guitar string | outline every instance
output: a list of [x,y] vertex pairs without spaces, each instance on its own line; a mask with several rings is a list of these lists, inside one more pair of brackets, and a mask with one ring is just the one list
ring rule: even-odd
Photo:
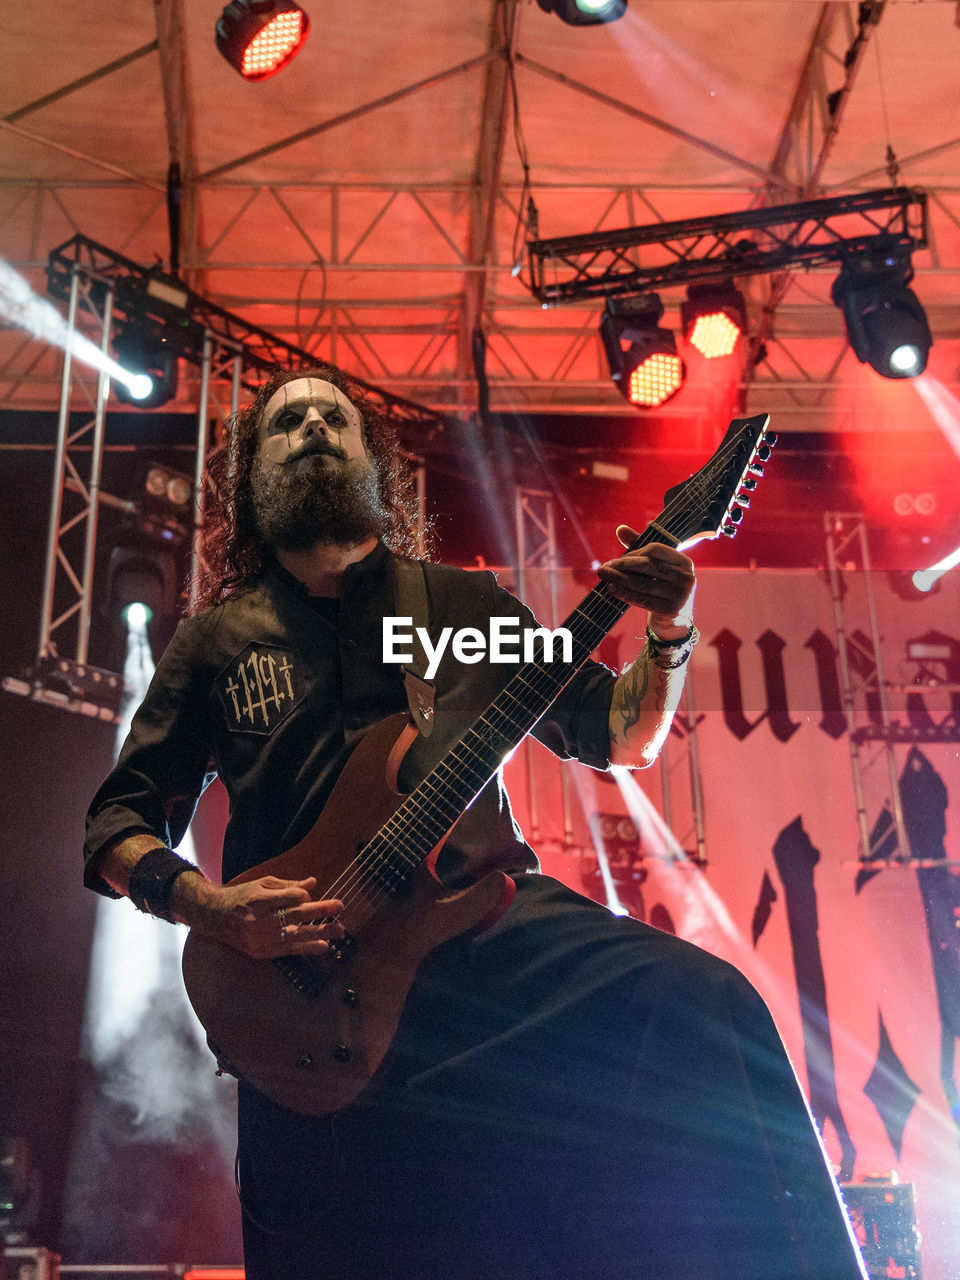
[[[443,837],[474,797],[495,774],[502,752],[497,751],[497,764],[483,758],[482,748],[489,745],[481,742],[479,751],[469,740],[479,724],[485,724],[496,734],[502,734],[502,723],[524,737],[537,718],[511,688],[515,684],[525,684],[532,693],[541,694],[543,687],[558,684],[556,676],[532,665],[533,680],[526,679],[527,664],[501,691],[494,703],[454,747],[449,754],[467,756],[457,761],[462,772],[459,776],[455,767],[445,758],[394,813],[368,843],[373,844],[378,838],[399,841],[401,857],[412,871],[424,860],[421,850],[408,848],[416,842],[416,832],[409,832],[409,811],[405,816],[402,810],[418,807],[417,792],[435,809],[448,796],[451,783],[467,780],[465,774],[472,773],[471,796],[453,802],[454,815],[447,814],[447,823],[440,822],[436,839],[432,841],[428,854]],[[367,900],[376,906],[388,891],[380,887],[377,875],[355,861],[330,888],[325,896],[342,898],[345,908],[357,899],[342,896],[354,890],[363,893],[369,883],[376,890]],[[590,593],[599,597],[610,617],[604,617],[599,629],[601,636],[628,606],[616,600],[604,600],[601,594],[602,583]],[[524,722],[518,722],[497,704],[508,698],[516,702],[524,714]],[[572,675],[597,645],[580,642],[585,654],[579,663],[562,664]],[[430,779],[445,766],[452,779],[442,784]],[[583,613],[582,604],[574,613]]]
[[[538,697],[557,683],[556,675],[531,662],[521,668],[477,721],[366,844],[365,849],[380,841],[398,841],[394,849],[411,872],[423,862],[487,783],[494,777],[505,752],[500,752],[493,767],[469,741],[483,723],[499,735],[502,730],[487,717],[497,718],[521,737],[507,748],[512,750],[527,734],[540,716],[535,716],[527,726],[514,720],[499,704],[505,697],[516,701],[529,719],[531,712],[513,691],[514,684],[524,685]],[[325,897],[342,900],[344,912],[361,898],[366,898],[367,910],[357,922],[361,926],[390,894],[377,873],[355,858],[326,891]],[[588,626],[600,627],[600,636],[577,662],[561,664],[572,667],[569,680],[629,606],[609,595],[607,584],[600,582],[566,619],[585,618]],[[633,550],[656,539],[656,524],[693,513],[704,498],[710,478],[699,472],[683,484],[683,494],[666,505],[657,521],[650,524],[629,547]],[[460,795],[451,803],[455,813],[451,822],[439,818],[440,834],[424,855],[417,831],[411,829],[411,815],[402,811],[421,808],[421,818],[438,820],[437,810],[446,799],[454,783],[467,780],[471,790],[465,802]],[[742,446],[734,441],[719,449],[707,467],[715,470]],[[734,489],[734,497],[764,438],[761,433]],[[462,749],[468,760],[456,761],[460,768],[474,774],[471,782],[448,761]],[[430,780],[443,769],[454,776],[444,783]],[[601,608],[585,613],[585,607],[592,598]],[[389,858],[381,860],[389,869]],[[422,792],[421,800],[413,799]]]

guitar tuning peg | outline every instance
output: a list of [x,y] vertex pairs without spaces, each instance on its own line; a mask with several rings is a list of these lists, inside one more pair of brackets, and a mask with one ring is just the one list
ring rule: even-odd
[[741,506],[735,505],[728,511],[727,519],[735,525],[741,523],[743,516],[743,511]]
[[757,479],[751,476],[746,476],[741,483],[741,488],[751,492],[757,489]]
[[762,477],[764,474],[764,470],[762,466],[755,462],[750,464],[748,470],[755,476]]
[[759,445],[755,454],[755,458],[762,463],[767,461],[771,454],[771,446],[766,442]]
[[737,529],[736,525],[724,523],[721,529],[721,535],[731,538],[736,537]]
[[778,441],[778,433],[767,431],[764,436],[764,442],[771,448],[775,446]]
[[746,493],[738,493],[736,500],[739,508],[744,509],[748,509],[750,505],[750,496]]

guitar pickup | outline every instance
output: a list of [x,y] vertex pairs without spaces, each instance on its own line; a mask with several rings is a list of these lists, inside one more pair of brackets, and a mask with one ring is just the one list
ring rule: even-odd
[[356,938],[348,932],[345,932],[344,936],[339,939],[331,941],[329,945],[329,955],[334,961],[342,962],[350,958],[355,951],[356,947]]

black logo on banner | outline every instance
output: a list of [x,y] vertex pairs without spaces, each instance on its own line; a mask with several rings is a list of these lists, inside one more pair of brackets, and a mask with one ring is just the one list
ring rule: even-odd
[[228,727],[235,732],[248,732],[270,735],[303,698],[302,681],[292,653],[272,645],[251,643],[218,676],[216,684],[217,693],[223,707]]

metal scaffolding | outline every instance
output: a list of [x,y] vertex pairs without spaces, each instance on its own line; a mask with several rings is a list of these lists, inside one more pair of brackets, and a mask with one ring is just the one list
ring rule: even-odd
[[[142,514],[137,502],[102,491],[101,479],[110,377],[104,370],[92,376],[72,356],[75,338],[82,333],[107,358],[117,324],[144,319],[170,335],[176,354],[199,368],[191,527],[184,531],[190,539],[189,608],[196,604],[202,569],[203,527],[209,456],[219,443],[210,436],[211,421],[225,422],[237,412],[245,385],[280,364],[290,367],[312,363],[314,357],[218,308],[173,279],[145,269],[80,235],[51,252],[48,268],[49,291],[68,305],[37,652],[34,665],[24,678],[5,677],[1,684],[6,690],[71,711],[116,722],[123,691],[121,675],[89,664],[88,655],[100,507],[110,506],[136,519]],[[395,420],[431,438],[443,430],[446,418],[354,379],[349,381]],[[421,457],[411,457],[420,504],[419,533],[423,532],[425,476]],[[82,397],[93,413],[78,426],[71,420],[71,405]],[[227,404],[221,401],[222,388],[227,387]]]
[[[124,689],[120,675],[89,664],[88,655],[100,507],[108,505],[133,517],[141,515],[137,502],[104,492],[101,483],[107,403],[110,395],[110,376],[102,370],[92,378],[72,356],[75,337],[82,332],[108,356],[118,308],[128,315],[133,310],[128,292],[117,298],[129,282],[97,270],[92,262],[75,261],[58,287],[67,300],[67,325],[49,515],[36,662],[25,678],[4,677],[2,688],[63,709],[116,722]],[[242,343],[204,327],[199,331],[196,359],[200,369],[200,392],[197,410],[195,465],[193,478],[189,602],[195,604],[201,567],[202,528],[211,419],[235,413],[239,405],[243,373],[251,362]],[[71,422],[71,407],[76,393],[89,403],[94,414],[76,427]],[[229,383],[229,406],[221,406],[212,395],[213,381]]]
[[[547,491],[517,486],[515,490],[515,525],[517,552],[517,587],[520,598],[530,605],[552,628],[560,623],[557,574],[559,567],[556,537],[555,506],[552,494]],[[535,843],[541,839],[539,792],[533,742],[529,738],[524,744],[531,836]],[[569,849],[574,843],[569,777],[558,761],[563,827],[562,846]],[[537,590],[545,582],[546,590]]]
[[[544,240],[534,239],[527,244],[530,290],[544,306],[589,297],[607,297],[641,292],[683,283],[724,281],[730,278],[770,273],[793,265],[816,266],[839,262],[874,249],[909,252],[925,247],[928,239],[925,192],[900,187],[743,211]],[[639,249],[647,249],[647,262],[640,262]]]
[[[861,515],[827,512],[824,518],[830,586],[837,639],[841,684],[858,824],[861,860],[872,861],[877,855],[870,829],[865,782],[871,765],[879,758],[886,769],[888,793],[885,799],[889,805],[895,827],[898,845],[897,862],[910,858],[910,846],[903,816],[879,629],[873,585],[866,523]],[[849,573],[845,579],[844,570],[860,571],[869,620],[871,649],[867,648],[850,633],[846,613],[845,598]],[[877,754],[870,760],[865,754],[865,742],[860,732],[867,696],[876,697],[880,710],[882,733]],[[858,682],[855,677],[855,657],[864,674]]]
[[[547,491],[517,486],[515,490],[515,520],[517,551],[517,592],[551,628],[559,625],[561,612],[558,591],[559,559],[557,553],[555,503],[553,494]],[[670,750],[672,736],[664,745],[659,758],[663,820],[672,837],[674,849],[683,849],[690,864],[706,866],[704,809],[697,740],[696,715],[692,675],[688,669],[683,708],[686,751],[680,758]],[[534,751],[529,740],[524,747],[531,835],[534,842],[545,843],[540,820],[540,802],[537,772],[534,766]],[[569,774],[561,762],[557,762],[562,810],[563,835],[560,842],[564,851],[583,854],[575,839]],[[675,824],[677,818],[672,775],[685,761],[689,776],[690,810],[688,828],[681,839]],[[541,571],[547,576],[544,590],[537,579]],[[692,851],[686,846],[692,841],[695,847]]]
[[[842,696],[858,826],[860,864],[880,869],[885,866],[927,866],[927,861],[914,858],[904,816],[895,746],[934,741],[960,742],[960,725],[940,725],[928,734],[893,716],[890,703],[894,694],[931,693],[931,685],[891,683],[884,667],[883,639],[878,616],[866,521],[861,514],[827,512],[824,516],[828,569],[837,641]],[[851,629],[850,616],[853,592],[861,596],[869,627],[869,635]],[[885,811],[889,814],[897,844],[892,847],[890,826],[879,820]],[[946,692],[956,687],[943,682],[938,688]],[[939,860],[934,866],[959,865]]]

